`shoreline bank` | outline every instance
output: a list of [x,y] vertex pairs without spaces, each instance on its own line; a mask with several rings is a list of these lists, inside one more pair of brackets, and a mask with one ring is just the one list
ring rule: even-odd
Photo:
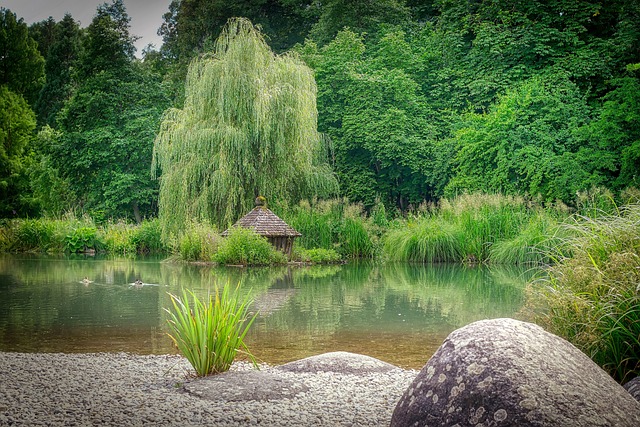
[[[242,426],[249,425],[272,426],[371,426],[388,425],[397,401],[418,372],[394,367],[386,372],[361,370],[354,373],[330,371],[304,372],[285,371],[274,366],[261,365],[259,371],[286,385],[291,384],[296,393],[288,395],[267,395],[255,400],[239,398],[232,400],[212,388],[205,396],[187,391],[197,389],[206,379],[195,379],[191,365],[180,355],[154,355],[144,356],[121,353],[66,354],[62,353],[0,353],[0,425],[51,425],[55,426],[88,425],[177,425]],[[256,371],[248,362],[235,362],[227,377],[240,377],[234,373]]]

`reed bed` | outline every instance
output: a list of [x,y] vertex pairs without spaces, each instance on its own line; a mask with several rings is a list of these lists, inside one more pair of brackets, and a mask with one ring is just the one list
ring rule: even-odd
[[555,235],[558,222],[565,214],[552,208],[544,209],[517,197],[497,195],[474,194],[460,196],[452,200],[442,199],[439,204],[428,208],[421,213],[408,219],[404,225],[390,229],[383,238],[384,255],[390,260],[429,263],[435,262],[516,264],[539,263],[546,260],[543,249],[549,240]]
[[568,236],[560,241],[553,256],[558,262],[548,269],[548,278],[529,284],[527,306],[535,320],[553,333],[562,336],[582,350],[607,371],[617,380],[622,383],[640,374],[640,204],[633,204],[621,208],[618,215],[590,218],[578,216],[573,223],[565,224]]

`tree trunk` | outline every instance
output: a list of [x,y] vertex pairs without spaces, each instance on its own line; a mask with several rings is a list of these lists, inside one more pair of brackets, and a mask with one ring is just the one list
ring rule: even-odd
[[140,213],[139,207],[136,201],[132,202],[133,210],[135,219],[137,224],[139,224],[143,221],[140,215]]

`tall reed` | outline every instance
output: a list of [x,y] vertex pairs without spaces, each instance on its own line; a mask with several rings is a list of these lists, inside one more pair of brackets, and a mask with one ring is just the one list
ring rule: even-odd
[[250,302],[248,297],[241,299],[237,288],[233,292],[227,282],[220,293],[216,287],[215,295],[209,295],[206,302],[200,300],[193,292],[184,290],[181,297],[169,293],[173,309],[165,309],[169,315],[168,323],[172,331],[169,335],[177,347],[194,368],[198,376],[205,376],[225,372],[229,369],[239,351],[245,353],[256,366],[255,360],[245,344],[244,339],[257,314],[249,318],[248,309]]
[[[406,221],[404,225],[390,229],[384,237],[384,252],[387,258],[400,261],[435,262],[463,262],[472,263],[503,260],[513,262],[524,261],[534,257],[521,255],[530,251],[529,246],[535,239],[532,235],[535,228],[527,229],[540,212],[532,208],[521,198],[498,195],[475,194],[460,196],[454,199],[442,199],[437,206],[432,206],[417,216]],[[517,237],[526,231],[530,236]],[[503,243],[510,240],[510,244]]]
[[620,215],[595,218],[577,217],[574,223],[566,225],[570,237],[565,238],[558,246],[554,257],[559,261],[548,270],[548,279],[535,282],[529,285],[528,307],[533,313],[534,319],[552,332],[564,337],[582,350],[616,379],[622,383],[640,374],[640,203],[620,208]]
[[379,223],[383,223],[385,214],[382,207],[374,211],[375,217],[368,217],[361,204],[349,203],[347,199],[330,199],[320,201],[314,200],[310,202],[305,200],[295,207],[284,212],[283,216],[290,225],[303,235],[296,242],[304,249],[333,249],[346,258],[371,258],[376,254],[379,237],[383,230]]

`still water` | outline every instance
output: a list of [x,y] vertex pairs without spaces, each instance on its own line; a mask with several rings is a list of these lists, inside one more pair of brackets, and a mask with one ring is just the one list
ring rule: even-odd
[[[252,309],[259,313],[246,341],[250,349],[259,360],[273,365],[329,351],[348,351],[369,355],[405,368],[421,368],[450,332],[473,321],[489,318],[515,316],[523,305],[525,284],[536,272],[532,270],[511,268],[464,267],[459,265],[355,264],[335,266],[257,268],[228,268],[167,263],[151,258],[50,257],[2,255],[0,259],[0,351],[39,352],[128,352],[140,354],[176,353],[168,336],[166,308],[171,304],[168,293],[179,293],[187,287],[203,298],[224,283],[239,284],[242,293],[249,293],[254,301]],[[139,278],[143,286],[134,285]]]

